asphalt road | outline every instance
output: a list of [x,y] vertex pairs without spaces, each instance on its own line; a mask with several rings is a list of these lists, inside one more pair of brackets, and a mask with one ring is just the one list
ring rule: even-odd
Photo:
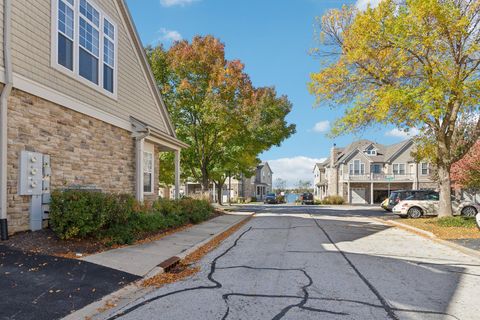
[[161,288],[126,307],[114,318],[127,319],[334,319],[480,319],[480,259],[469,256],[444,245],[395,228],[391,228],[376,221],[371,217],[382,216],[383,212],[364,208],[328,208],[267,206],[258,208],[256,217],[209,254],[200,263],[202,271],[191,278]]

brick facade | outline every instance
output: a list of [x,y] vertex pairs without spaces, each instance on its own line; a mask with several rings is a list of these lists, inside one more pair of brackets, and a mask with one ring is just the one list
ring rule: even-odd
[[[72,185],[93,185],[105,192],[134,194],[135,188],[135,142],[128,131],[114,126],[18,90],[13,90],[8,103],[8,180],[7,184],[9,232],[13,233],[29,229],[29,210],[30,196],[18,196],[19,166],[19,158],[22,150],[38,152],[50,155],[52,171],[51,182],[52,190]],[[154,176],[155,194],[158,194],[158,177],[156,169]],[[158,154],[157,146],[154,153]],[[151,195],[148,200],[155,198]]]

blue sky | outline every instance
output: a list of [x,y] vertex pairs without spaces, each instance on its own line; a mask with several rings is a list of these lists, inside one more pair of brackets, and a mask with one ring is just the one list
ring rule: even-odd
[[255,86],[275,86],[279,94],[286,94],[293,104],[293,109],[287,120],[297,125],[297,133],[286,141],[279,147],[275,147],[261,155],[261,160],[268,160],[274,171],[274,178],[281,177],[288,180],[291,186],[299,179],[312,179],[311,171],[316,160],[327,157],[333,143],[342,146],[357,138],[366,138],[385,144],[398,142],[405,138],[404,134],[393,128],[377,127],[355,136],[342,136],[334,140],[328,139],[325,134],[330,124],[343,113],[326,107],[314,108],[314,97],[308,93],[307,88],[310,73],[318,71],[321,67],[320,62],[309,55],[307,51],[315,45],[313,37],[313,24],[315,16],[321,16],[326,10],[346,4],[355,4],[361,7],[378,0],[254,0],[234,1],[230,0],[127,0],[131,12],[144,45],[162,43],[168,46],[175,40],[184,39],[190,40],[194,35],[205,35],[210,34],[221,39],[226,44],[226,54],[228,59],[241,59]]

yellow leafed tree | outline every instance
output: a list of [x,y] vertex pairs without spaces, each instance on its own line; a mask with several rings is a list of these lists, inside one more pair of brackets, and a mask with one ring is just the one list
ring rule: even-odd
[[440,216],[452,215],[451,199],[450,170],[453,163],[462,158],[480,136],[480,0],[412,0],[402,1],[384,0],[375,8],[369,8],[361,13],[352,5],[330,11],[316,21],[322,45],[313,50],[327,65],[318,72],[311,75],[310,92],[316,96],[318,105],[329,101],[332,108],[342,108],[345,112],[332,129],[332,134],[337,135],[359,130],[376,123],[393,124],[403,129],[420,128],[418,156],[429,160],[436,166],[440,187]]

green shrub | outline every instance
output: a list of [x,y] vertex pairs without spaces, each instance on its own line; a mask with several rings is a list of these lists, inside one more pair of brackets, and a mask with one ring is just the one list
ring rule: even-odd
[[471,228],[475,228],[477,227],[475,218],[473,217],[468,217],[457,216],[453,217],[447,217],[439,218],[435,220],[432,220],[432,223],[436,223],[438,225],[442,227],[458,227]]
[[186,198],[179,200],[171,200],[159,199],[148,206],[138,203],[131,195],[119,194],[121,195],[74,190],[56,191],[52,193],[52,199],[50,209],[50,221],[53,231],[62,239],[94,237],[104,240],[106,244],[130,244],[145,234],[177,227],[190,223],[199,223],[208,219],[213,213],[213,208],[208,201]]
[[323,199],[321,203],[325,205],[340,205],[344,204],[344,198],[340,196],[336,195],[338,196],[328,196]]
[[101,229],[108,220],[108,210],[111,205],[110,200],[105,194],[98,192],[80,191],[74,190],[64,191],[54,191],[51,198],[50,211],[49,215],[53,231],[62,239],[67,239],[77,237],[85,237],[90,235]]
[[255,197],[251,197],[250,202],[257,202],[257,198]]

